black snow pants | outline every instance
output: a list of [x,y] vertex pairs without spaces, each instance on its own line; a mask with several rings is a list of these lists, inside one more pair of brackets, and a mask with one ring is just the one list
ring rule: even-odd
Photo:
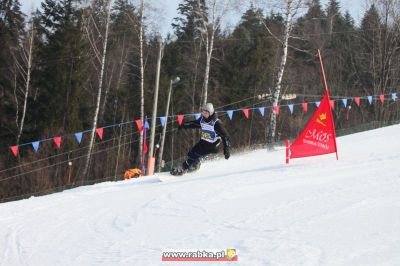
[[182,163],[182,168],[186,170],[198,169],[200,166],[200,162],[201,158],[213,153],[218,153],[219,147],[221,143],[221,139],[219,139],[214,143],[210,143],[201,139],[196,145],[191,148],[187,155],[188,157],[186,161]]

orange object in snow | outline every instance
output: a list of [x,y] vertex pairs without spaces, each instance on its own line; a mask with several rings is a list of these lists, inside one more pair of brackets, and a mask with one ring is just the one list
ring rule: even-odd
[[128,179],[140,177],[142,175],[142,171],[140,169],[136,168],[132,169],[128,169],[127,171],[125,171],[124,175],[124,179]]

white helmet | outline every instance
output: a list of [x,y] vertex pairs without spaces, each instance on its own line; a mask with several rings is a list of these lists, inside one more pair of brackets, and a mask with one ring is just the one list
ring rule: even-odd
[[208,103],[204,105],[203,104],[202,111],[206,111],[211,115],[215,114],[214,113],[214,108],[212,103]]

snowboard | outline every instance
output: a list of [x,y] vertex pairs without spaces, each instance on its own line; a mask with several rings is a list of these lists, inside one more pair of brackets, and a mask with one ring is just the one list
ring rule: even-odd
[[171,170],[171,172],[158,174],[157,177],[161,182],[171,181],[179,179],[185,176],[198,171],[200,169],[198,168],[196,169],[189,169],[185,174],[181,175],[174,175]]
[[200,168],[200,164],[196,166],[197,167],[190,168],[185,172],[183,173],[179,171],[177,171],[177,168],[172,169],[170,172],[171,175],[176,176],[184,176],[184,175],[198,171]]
[[176,180],[180,178],[182,176],[178,176],[172,175],[169,173],[164,173],[162,174],[158,174],[157,177],[161,182],[167,182]]

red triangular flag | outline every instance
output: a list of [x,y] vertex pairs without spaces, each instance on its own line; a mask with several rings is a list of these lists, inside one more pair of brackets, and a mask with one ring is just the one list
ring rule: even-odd
[[11,146],[10,148],[14,156],[17,157],[19,149],[19,147],[17,146]]
[[329,95],[327,91],[326,91],[325,95],[320,104],[320,105],[300,135],[290,147],[290,158],[296,158],[319,155],[337,152],[335,128],[331,109],[330,108]]
[[333,111],[334,108],[334,100],[329,100],[330,106]]
[[274,104],[273,109],[276,115],[279,115],[280,107],[279,105],[275,105]]
[[143,124],[141,119],[137,119],[139,120],[135,120],[137,127],[139,131],[139,132],[143,131]]
[[385,95],[384,94],[380,94],[379,96],[380,100],[382,103],[383,104],[384,103]]
[[247,108],[243,109],[242,110],[244,114],[247,119],[249,118],[249,109]]
[[354,100],[358,107],[359,105],[360,107],[360,97],[355,97]]
[[101,140],[103,139],[103,128],[98,128],[97,127],[96,132]]
[[178,115],[178,124],[181,125],[184,119],[184,115]]
[[145,155],[148,151],[148,147],[146,142],[144,142],[143,147],[143,152]]
[[58,148],[62,147],[61,146],[62,138],[60,137],[54,137],[53,140],[57,147]]
[[308,103],[304,102],[303,104],[302,102],[303,111],[306,112],[307,112]]

